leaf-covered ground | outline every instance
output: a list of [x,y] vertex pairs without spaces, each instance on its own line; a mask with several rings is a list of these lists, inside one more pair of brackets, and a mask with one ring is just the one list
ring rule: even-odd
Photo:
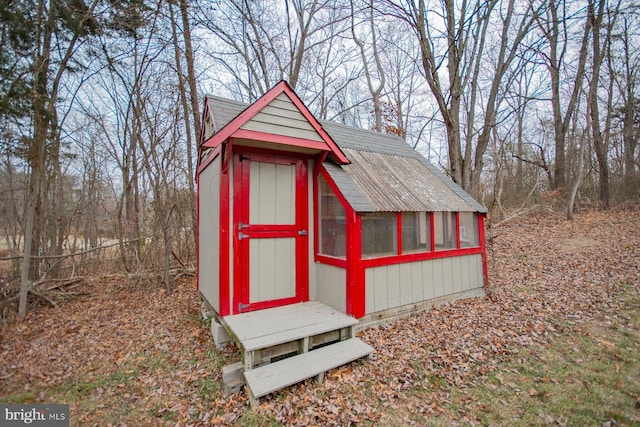
[[[359,336],[376,349],[371,358],[330,371],[320,387],[312,379],[262,399],[260,407],[251,410],[245,393],[223,396],[220,367],[240,359],[233,346],[219,352],[214,349],[206,321],[201,320],[200,305],[193,280],[181,280],[168,297],[159,284],[134,284],[118,276],[95,278],[83,286],[83,295],[62,302],[58,308],[35,307],[24,321],[0,327],[0,402],[70,403],[72,425],[167,425],[244,424],[348,425],[471,424],[518,422],[522,424],[572,424],[577,420],[601,424],[610,418],[622,425],[640,423],[640,333],[637,324],[640,296],[640,211],[592,212],[577,215],[574,222],[566,222],[559,213],[521,217],[487,233],[493,237],[488,250],[490,285],[487,297],[459,301],[398,322],[362,331]],[[537,410],[535,405],[522,405],[504,393],[553,405],[563,382],[593,386],[621,401],[615,413],[596,410],[580,419],[572,411],[600,400],[563,402],[565,414],[525,413]],[[587,373],[576,369],[568,376],[555,371],[551,360],[574,357],[563,353],[564,346],[595,360],[592,370],[604,380],[586,379]],[[607,382],[605,377],[616,375],[615,382]]]

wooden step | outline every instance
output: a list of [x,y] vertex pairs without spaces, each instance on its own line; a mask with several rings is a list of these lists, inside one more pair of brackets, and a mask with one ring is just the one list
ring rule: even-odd
[[249,391],[250,400],[252,405],[257,405],[259,398],[273,392],[315,376],[321,376],[327,371],[373,353],[373,348],[356,337],[342,341],[266,365],[244,372],[244,374]]
[[224,317],[224,320],[235,336],[241,343],[245,351],[250,351],[270,347],[304,338],[322,334],[328,332],[355,326],[359,321],[333,308],[316,301],[309,301],[275,308],[256,311]]

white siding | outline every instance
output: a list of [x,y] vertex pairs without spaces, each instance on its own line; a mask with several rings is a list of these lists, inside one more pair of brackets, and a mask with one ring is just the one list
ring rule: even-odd
[[268,105],[241,127],[242,129],[263,132],[273,134],[307,139],[322,142],[322,139],[295,105],[286,94],[282,93]]
[[346,312],[346,270],[341,268],[325,264],[318,263],[315,265],[316,275],[316,300],[328,305],[343,312]]
[[198,280],[200,292],[212,307],[219,312],[220,307],[219,294],[219,262],[220,226],[219,222],[220,196],[220,157],[211,162],[206,169],[199,175],[199,247]]
[[414,304],[436,298],[459,293],[483,287],[482,266],[481,254],[458,257],[446,258],[422,261],[369,268],[365,270],[366,290],[366,314],[369,314],[410,304]]

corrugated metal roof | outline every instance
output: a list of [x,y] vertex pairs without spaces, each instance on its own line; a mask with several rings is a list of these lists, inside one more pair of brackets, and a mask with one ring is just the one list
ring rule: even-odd
[[[398,136],[380,133],[327,121],[319,122],[352,163],[340,166],[330,163],[323,163],[326,169],[344,196],[356,212],[397,211],[457,211],[488,212],[485,208],[454,182],[442,171],[434,166]],[[222,128],[248,107],[248,104],[212,96],[207,96],[218,130]]]
[[[331,176],[355,210],[361,212],[368,212],[385,211],[389,212],[406,211],[476,211],[476,209],[455,193],[438,177],[426,168],[419,159],[350,149],[343,149],[345,153],[352,163],[328,170]],[[359,191],[353,191],[352,187],[344,188],[338,183],[349,182],[354,184]],[[365,199],[369,203],[365,204],[359,199],[350,199],[354,193]]]

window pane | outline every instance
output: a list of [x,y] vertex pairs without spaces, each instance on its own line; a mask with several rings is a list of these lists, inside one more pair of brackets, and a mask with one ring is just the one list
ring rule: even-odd
[[319,178],[319,194],[318,198],[319,204],[319,250],[321,254],[338,257],[345,257],[346,253],[346,233],[345,210],[337,196],[333,192],[331,188],[321,175]]
[[430,251],[430,228],[429,224],[430,216],[427,212],[402,212],[402,249],[403,253],[418,252]]
[[455,212],[434,212],[434,229],[435,249],[440,250],[457,249],[456,228]]
[[461,247],[475,247],[479,246],[478,227],[478,223],[477,214],[470,212],[459,213],[460,227],[460,243]]
[[370,257],[394,255],[397,254],[397,237],[396,239],[397,228],[396,213],[370,213],[368,214],[362,214],[362,253],[363,257]]

